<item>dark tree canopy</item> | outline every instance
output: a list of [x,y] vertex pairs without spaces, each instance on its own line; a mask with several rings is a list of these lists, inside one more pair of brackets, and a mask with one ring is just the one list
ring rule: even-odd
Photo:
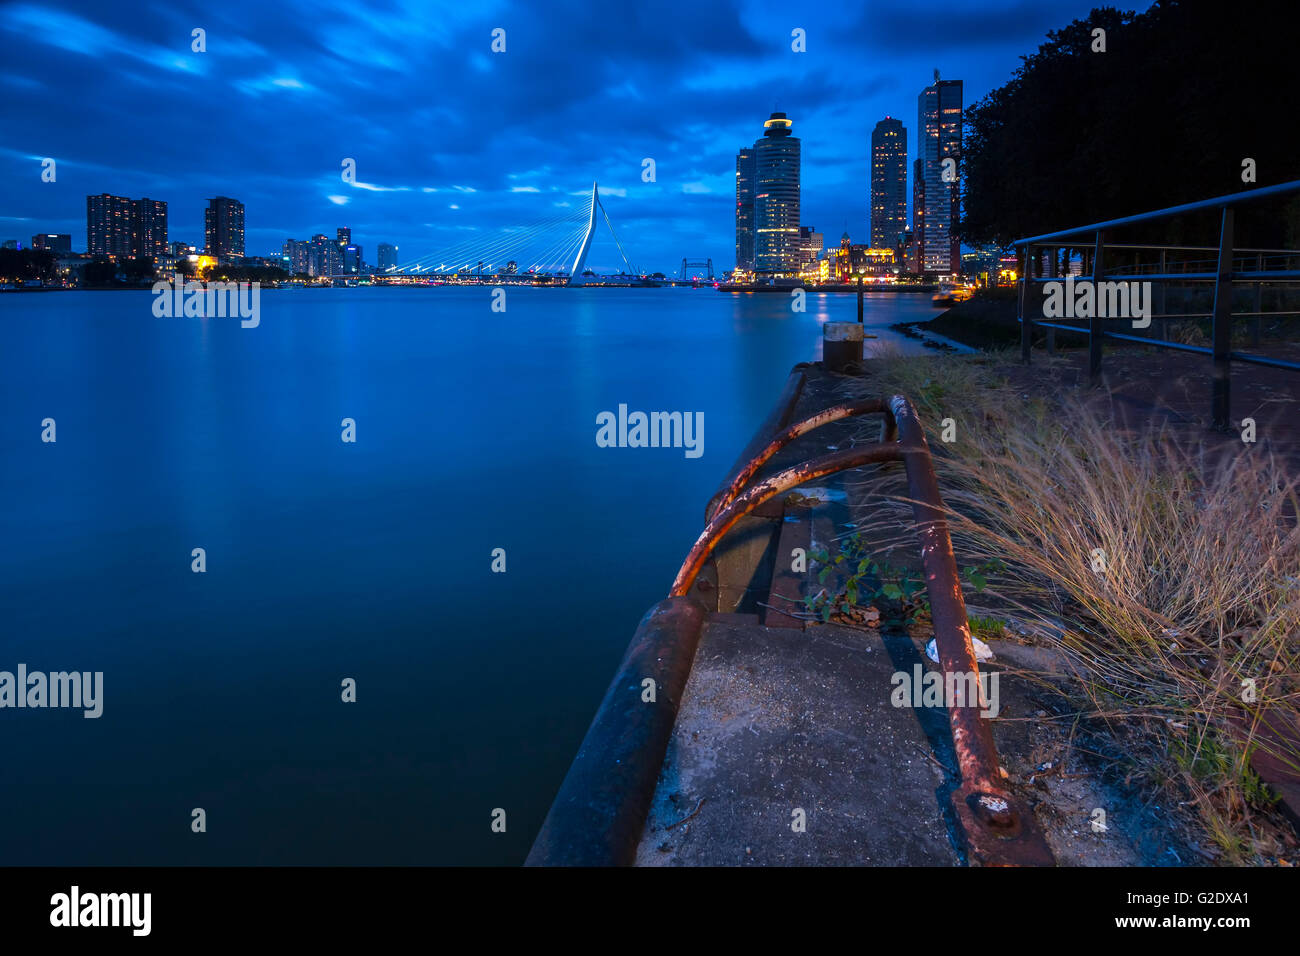
[[[999,243],[1300,178],[1300,128],[1289,105],[1296,86],[1296,5],[1245,0],[1228,4],[1211,0],[1160,0],[1142,15],[1103,7],[1049,35],[1037,53],[1025,58],[1011,80],[968,109],[964,150],[963,241]],[[1299,247],[1298,204],[1276,202],[1238,212],[1239,237],[1256,245]],[[1213,235],[1215,217],[1203,214],[1192,221],[1167,223],[1146,233],[1166,241],[1205,240]],[[1256,183],[1242,182],[1242,160],[1256,160]],[[1105,29],[1106,52],[1093,52],[1093,29]]]
[[283,281],[289,278],[289,272],[274,266],[248,266],[233,264],[212,266],[204,276],[210,281],[224,281],[273,283]]
[[0,282],[21,282],[37,279],[48,280],[55,276],[57,269],[56,257],[50,251],[28,249],[20,250],[0,249]]

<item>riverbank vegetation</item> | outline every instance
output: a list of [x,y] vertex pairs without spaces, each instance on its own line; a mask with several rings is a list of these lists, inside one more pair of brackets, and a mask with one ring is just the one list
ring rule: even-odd
[[[1300,507],[1296,480],[1280,462],[1249,445],[1236,450],[1166,433],[1129,433],[1113,427],[1104,403],[1026,393],[998,375],[999,356],[886,356],[872,362],[869,374],[884,394],[902,392],[912,398],[925,422],[951,519],[959,562],[1005,562],[988,586],[1041,641],[1060,649],[1071,663],[1080,711],[1123,735],[1128,775],[1196,813],[1228,862],[1261,862],[1281,838],[1272,798],[1250,764],[1259,749],[1293,767],[1300,765],[1294,744],[1280,743],[1267,729],[1300,719]],[[940,422],[955,419],[958,441],[942,443]]]

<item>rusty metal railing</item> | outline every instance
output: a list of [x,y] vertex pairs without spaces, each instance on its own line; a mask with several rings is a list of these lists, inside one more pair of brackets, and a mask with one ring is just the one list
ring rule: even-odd
[[[671,588],[670,597],[685,597],[717,544],[739,520],[763,502],[814,479],[867,464],[902,460],[921,543],[921,555],[940,665],[945,674],[969,675],[979,687],[978,672],[958,571],[931,456],[920,420],[908,399],[897,394],[888,402],[873,400],[837,405],[784,429],[738,472],[714,509],[707,526],[689,552]],[[950,726],[962,784],[952,795],[952,805],[973,860],[986,865],[1052,865],[1053,858],[1029,811],[1005,789],[989,722],[982,714],[980,700],[956,702],[949,709]],[[871,413],[886,415],[885,441],[836,452],[798,464],[749,485],[750,481],[773,455],[800,436],[831,421]]]
[[[978,675],[963,596],[932,460],[917,413],[904,396],[839,404],[797,423],[787,424],[804,381],[800,367],[795,368],[774,414],[759,435],[776,433],[759,449],[753,441],[730,481],[706,510],[707,527],[688,554],[667,598],[644,615],[529,853],[528,865],[627,865],[633,863],[705,621],[704,608],[687,594],[715,547],[738,520],[766,501],[813,479],[866,464],[902,461],[920,534],[922,559],[941,667],[946,673]],[[987,865],[1052,865],[1053,858],[1030,812],[1004,786],[990,726],[980,712],[981,702],[964,700],[948,710],[961,782],[949,798],[971,862]],[[829,422],[866,414],[884,415],[884,441],[819,457],[753,482],[760,468],[795,439]],[[656,681],[659,706],[646,708],[640,696],[645,678]]]

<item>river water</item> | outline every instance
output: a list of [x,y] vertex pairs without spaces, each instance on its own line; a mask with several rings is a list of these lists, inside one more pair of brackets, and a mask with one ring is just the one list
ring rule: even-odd
[[[704,504],[775,401],[792,364],[818,357],[819,322],[857,317],[852,295],[810,296],[801,314],[784,294],[734,295],[707,289],[508,289],[505,312],[494,312],[489,288],[266,290],[256,328],[235,318],[155,318],[148,291],[0,294],[0,672],[102,672],[101,716],[88,720],[81,709],[0,708],[0,864],[505,864],[521,862],[642,613],[663,595],[701,526]],[[619,409],[703,413],[702,450],[597,446],[596,417]],[[907,351],[920,347],[885,327],[935,314],[926,295],[868,295],[865,323]],[[504,549],[505,573],[493,572],[494,549]],[[491,829],[496,809],[505,810],[505,833]],[[353,419],[355,442],[343,442],[343,419]],[[355,681],[355,702],[342,701],[346,679]],[[195,809],[202,809],[206,832],[194,832]],[[201,547],[206,570],[192,570]]]

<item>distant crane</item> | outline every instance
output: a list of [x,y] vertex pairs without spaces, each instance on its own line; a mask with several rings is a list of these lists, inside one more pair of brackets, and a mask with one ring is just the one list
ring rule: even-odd
[[711,258],[699,259],[683,258],[681,266],[680,279],[685,282],[688,278],[694,277],[698,278],[698,273],[692,276],[691,270],[705,269],[707,273],[707,280],[714,280],[714,272]]

